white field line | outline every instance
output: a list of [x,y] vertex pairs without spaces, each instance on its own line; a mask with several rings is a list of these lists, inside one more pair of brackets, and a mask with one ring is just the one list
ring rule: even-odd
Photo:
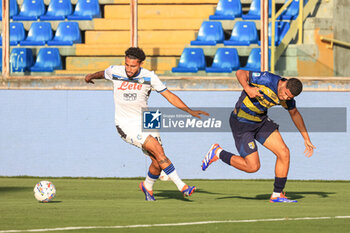
[[38,229],[16,230],[0,230],[0,233],[10,233],[31,232],[39,232],[62,231],[76,230],[99,229],[114,229],[137,228],[161,227],[177,226],[200,225],[209,224],[232,223],[242,223],[263,222],[286,221],[294,221],[315,220],[319,220],[342,219],[350,219],[350,216],[336,216],[334,217],[312,217],[290,218],[286,218],[264,219],[259,219],[237,220],[233,220],[211,221],[189,222],[177,223],[155,224],[132,225],[118,226],[92,226],[72,227],[52,228]]

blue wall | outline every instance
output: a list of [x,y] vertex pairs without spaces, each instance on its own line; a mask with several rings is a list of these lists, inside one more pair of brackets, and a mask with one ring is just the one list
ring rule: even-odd
[[[149,159],[145,157],[139,149],[126,143],[119,138],[114,126],[114,108],[112,91],[76,91],[20,90],[0,90],[0,176],[14,176],[18,175],[41,176],[80,176],[103,177],[128,177],[145,176],[149,163]],[[217,142],[229,151],[236,152],[231,133],[162,133],[162,139],[166,153],[174,164],[182,178],[210,178],[245,179],[274,178],[275,156],[259,144],[261,168],[257,173],[247,174],[228,166],[220,161],[215,163],[205,172],[201,172],[201,160],[211,144]],[[303,139],[299,133],[281,133],[291,152],[291,167],[289,175],[289,179],[321,179],[332,180],[337,179],[350,180],[350,173],[348,168],[350,163],[349,142],[349,120],[347,119],[347,133],[310,133],[312,141],[317,148],[312,158],[306,158],[303,154],[304,148]],[[228,107],[233,106],[240,93],[236,92],[174,92],[179,96],[190,106],[207,107]],[[297,107],[346,107],[349,116],[350,102],[350,93],[344,92],[306,92],[297,97]],[[152,92],[149,103],[152,107],[169,107],[167,101],[160,95]],[[328,124],[332,124],[331,118]]]

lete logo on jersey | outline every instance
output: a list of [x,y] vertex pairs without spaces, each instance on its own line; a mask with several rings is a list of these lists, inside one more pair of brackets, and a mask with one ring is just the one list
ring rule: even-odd
[[118,87],[118,90],[141,90],[142,88],[142,84],[134,83],[130,83],[126,81],[123,81],[120,87]]

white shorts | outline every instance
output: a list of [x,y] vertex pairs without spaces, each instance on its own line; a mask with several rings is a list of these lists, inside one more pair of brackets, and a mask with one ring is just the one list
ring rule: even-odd
[[128,127],[117,125],[116,126],[117,130],[120,136],[124,141],[137,147],[143,150],[143,151],[146,155],[150,155],[142,148],[142,146],[149,135],[153,136],[153,137],[159,141],[160,145],[162,145],[159,132],[158,131],[154,132],[142,132],[141,126],[133,127],[128,126]]

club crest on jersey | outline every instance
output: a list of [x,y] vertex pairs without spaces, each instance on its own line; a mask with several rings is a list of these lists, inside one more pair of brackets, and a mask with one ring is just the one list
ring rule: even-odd
[[143,128],[146,129],[160,129],[161,127],[161,115],[162,115],[160,111],[158,110],[156,111],[144,111],[143,114]]
[[132,83],[125,81],[123,81],[120,86],[119,88],[118,86],[118,90],[141,90],[142,88],[142,84],[136,83]]
[[257,72],[253,72],[252,75],[254,77],[260,77],[261,75],[261,73]]
[[248,143],[249,148],[253,150],[254,148],[255,150],[255,145],[254,141]]

